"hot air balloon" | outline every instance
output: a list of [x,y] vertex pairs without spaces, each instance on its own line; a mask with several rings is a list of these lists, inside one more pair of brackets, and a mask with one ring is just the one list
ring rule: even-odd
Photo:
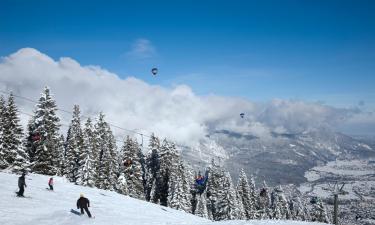
[[154,76],[158,73],[158,69],[156,68],[152,68],[152,70],[151,71]]
[[244,113],[240,113],[241,118],[244,118],[245,113],[244,115]]

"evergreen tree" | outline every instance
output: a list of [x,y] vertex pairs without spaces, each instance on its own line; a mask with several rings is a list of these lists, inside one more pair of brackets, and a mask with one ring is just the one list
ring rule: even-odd
[[304,221],[309,220],[309,218],[307,214],[306,214],[307,212],[304,205],[299,196],[298,196],[291,200],[290,201],[289,206],[291,217],[291,219],[295,220],[299,220]]
[[242,202],[245,215],[246,219],[255,219],[255,204],[253,195],[249,185],[247,177],[243,169],[241,169],[238,182],[237,185],[237,193],[238,191],[240,201]]
[[[172,164],[170,177],[168,187],[168,206],[175,209],[181,210],[187,212],[191,212],[192,205],[191,204],[191,200],[192,196],[191,195],[190,180],[191,174],[188,168],[185,167],[180,159],[177,160],[176,165]],[[173,144],[171,146],[172,149],[175,148]],[[205,211],[207,214],[207,207]],[[204,213],[204,211],[201,212]]]
[[148,148],[149,150],[146,157],[146,175],[145,196],[147,201],[151,201],[155,203],[157,203],[160,198],[156,192],[157,177],[159,177],[160,163],[159,153],[160,149],[160,142],[158,138],[153,134],[152,134],[150,138],[149,144]]
[[11,166],[13,171],[20,171],[25,169],[28,165],[28,159],[24,148],[22,144],[22,135],[23,137],[22,129],[18,115],[18,110],[15,104],[12,92],[9,97],[5,115],[6,121],[3,121],[5,125],[3,131],[3,146],[6,150],[7,154],[6,161]]
[[227,220],[242,219],[244,215],[241,215],[241,209],[238,204],[237,197],[231,178],[229,173],[227,172],[225,173],[224,173],[222,189],[220,190],[219,191],[219,195],[217,207],[217,215],[216,220]]
[[257,192],[255,186],[255,182],[253,177],[252,174],[249,180],[250,194],[250,196],[254,205],[253,218],[259,218],[258,212],[259,208],[259,195],[258,197]]
[[[182,183],[181,179],[178,180],[178,176],[182,176],[177,171],[179,164],[179,157],[176,148],[171,145],[166,139],[164,139],[160,149],[159,156],[160,167],[156,174],[156,188],[155,192],[159,192],[153,198],[159,198],[160,204],[166,206],[168,205],[168,195],[172,196],[174,193],[179,191],[179,189],[174,190],[174,185],[176,185],[180,185],[180,188],[182,188]],[[172,193],[167,193],[170,191]]]
[[209,218],[211,218],[216,221],[221,220],[236,219],[240,219],[244,218],[243,212],[244,212],[243,208],[239,203],[238,199],[239,195],[236,191],[233,184],[229,173],[224,171],[220,166],[216,164],[212,160],[209,170],[209,178],[207,184],[206,192],[207,200],[207,206]]
[[6,116],[5,118],[6,110],[6,104],[3,96],[1,94],[0,99],[0,169],[4,169],[9,166],[7,161],[6,160],[6,150],[4,147],[4,128],[6,121]]
[[29,128],[29,134],[32,135],[27,138],[31,140],[31,146],[27,145],[32,149],[28,149],[27,152],[31,152],[34,160],[33,165],[33,171],[39,173],[50,175],[56,174],[58,170],[56,163],[56,157],[58,157],[57,151],[59,143],[59,119],[56,114],[57,108],[56,104],[50,93],[49,87],[46,87],[43,92],[36,106],[35,114],[31,121],[33,123]]
[[209,170],[209,178],[207,182],[206,190],[207,202],[208,218],[216,221],[221,219],[221,216],[219,215],[218,208],[218,203],[222,196],[222,191],[224,180],[224,173],[222,169],[212,160]]
[[83,138],[83,134],[80,121],[80,111],[78,105],[74,105],[73,115],[68,131],[66,143],[66,151],[67,169],[66,167],[67,172],[67,176],[70,181],[78,184],[82,183],[82,168],[84,165],[84,158],[81,157],[84,153],[85,149]]
[[83,185],[92,187],[95,186],[96,168],[97,163],[98,159],[98,154],[96,146],[96,142],[97,144],[95,129],[92,123],[91,118],[88,118],[85,124],[85,127],[83,133],[83,137],[85,149],[82,154],[81,157],[83,160],[83,165],[81,168],[81,175],[82,179],[80,180],[80,184]]
[[282,186],[277,186],[279,187],[275,187],[271,194],[271,200],[272,218],[275,219],[289,219],[290,217],[290,213],[289,208],[288,201],[285,196],[281,187]]
[[194,214],[201,217],[206,218],[208,218],[207,204],[206,200],[205,195],[200,195],[196,197],[197,199],[196,208]]
[[38,140],[39,142],[38,138],[41,137],[37,134],[34,135],[35,131],[35,119],[33,115],[29,120],[27,125],[26,134],[23,142],[26,153],[29,160],[30,165],[31,169],[35,163],[36,143]]
[[260,218],[263,219],[268,219],[272,218],[272,214],[270,210],[271,206],[271,200],[269,188],[266,182],[264,180],[263,182],[263,186],[261,189],[259,199],[259,204]]
[[314,221],[318,222],[329,223],[329,220],[327,214],[325,205],[322,200],[320,200],[315,204],[313,204],[313,208],[311,214],[311,220]]
[[137,141],[127,136],[121,151],[120,162],[121,162],[120,167],[120,173],[123,174],[127,182],[128,190],[128,196],[140,199],[145,199],[144,193],[143,180],[142,160],[143,156],[141,150]]
[[96,138],[97,142],[96,143],[98,151],[98,158],[96,179],[96,186],[99,188],[109,190],[114,190],[117,182],[117,175],[118,167],[117,158],[118,160],[116,149],[116,145],[114,136],[107,122],[105,122],[103,113],[100,113],[98,121],[95,126],[96,134]]
[[124,173],[121,173],[117,180],[116,187],[117,192],[119,192],[121,194],[127,195],[129,194],[129,190],[127,181],[126,176]]
[[58,171],[57,175],[60,176],[66,176],[68,172],[67,171],[67,163],[68,163],[66,158],[65,149],[65,140],[64,135],[60,135],[58,143],[58,156],[56,160],[56,164],[58,164]]
[[305,218],[304,217],[304,221],[312,221],[311,213],[309,207],[308,209],[307,204],[305,200],[301,200],[303,207],[304,212],[303,214]]

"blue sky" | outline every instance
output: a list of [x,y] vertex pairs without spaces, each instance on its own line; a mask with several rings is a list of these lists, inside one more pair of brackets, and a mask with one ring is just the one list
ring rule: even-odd
[[[70,1],[40,1],[0,0],[0,56],[6,56],[24,47],[32,47],[56,59],[63,56],[74,58],[83,65],[98,65],[123,77],[131,75],[144,80],[149,83],[165,86],[173,86],[177,84],[188,84],[199,95],[214,94],[228,96],[237,96],[257,101],[267,101],[274,98],[297,99],[322,102],[339,107],[363,107],[373,112],[375,107],[375,1],[269,1]],[[152,77],[149,72],[154,65],[161,71],[157,77]]]

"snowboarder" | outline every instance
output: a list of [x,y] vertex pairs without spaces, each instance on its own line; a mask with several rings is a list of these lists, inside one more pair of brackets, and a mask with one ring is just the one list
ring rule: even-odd
[[53,183],[54,185],[53,181],[53,177],[52,176],[49,180],[48,184],[51,191],[52,190],[53,192]]
[[24,188],[27,187],[25,180],[25,173],[21,173],[23,174],[19,177],[18,182],[19,191],[17,192],[16,192],[18,197],[24,197]]
[[77,209],[80,209],[81,210],[81,214],[84,214],[84,210],[85,210],[89,218],[91,218],[91,214],[88,208],[89,206],[90,208],[90,204],[88,199],[84,197],[84,196],[81,192],[80,197],[77,201]]

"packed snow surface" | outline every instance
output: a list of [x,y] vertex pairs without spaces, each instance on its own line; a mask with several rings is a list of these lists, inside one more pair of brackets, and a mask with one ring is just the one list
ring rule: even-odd
[[[27,187],[25,191],[26,198],[17,198],[15,192],[17,189],[18,175],[0,172],[0,225],[7,225],[84,225],[88,224],[101,225],[171,225],[175,224],[188,225],[264,225],[268,224],[281,225],[317,225],[320,223],[310,223],[291,221],[274,221],[270,220],[256,221],[227,221],[213,222],[190,214],[165,207],[147,202],[135,199],[109,191],[75,185],[70,183],[63,178],[59,177],[54,177],[54,191],[46,190],[49,176],[30,174],[26,176],[26,181]],[[82,192],[90,201],[90,211],[96,217],[90,220],[87,215],[79,216],[70,212],[71,209],[76,209],[76,202]]]

